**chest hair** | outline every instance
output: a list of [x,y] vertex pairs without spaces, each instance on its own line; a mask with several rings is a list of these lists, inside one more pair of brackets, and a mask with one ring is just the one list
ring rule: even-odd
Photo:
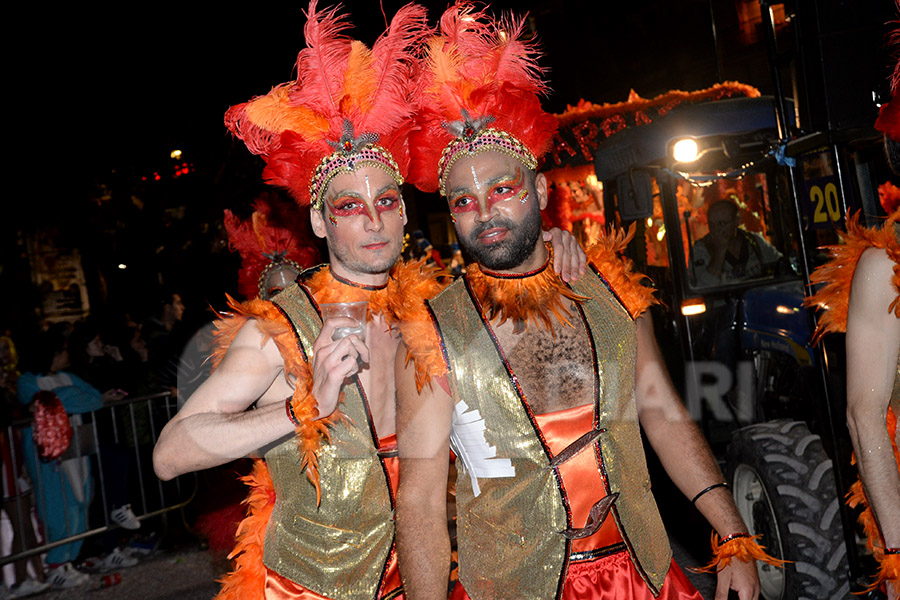
[[594,379],[592,354],[588,331],[579,312],[573,308],[569,321],[571,326],[555,321],[553,331],[532,324],[524,331],[515,334],[513,325],[510,320],[495,329],[496,336],[534,414],[542,414],[592,403],[594,394]]

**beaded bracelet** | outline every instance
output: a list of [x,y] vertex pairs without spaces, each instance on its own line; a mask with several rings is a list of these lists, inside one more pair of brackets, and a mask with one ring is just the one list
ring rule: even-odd
[[896,555],[900,554],[900,547],[890,547],[884,549],[884,554],[887,555]]
[[295,414],[292,405],[292,396],[287,396],[285,402],[285,408],[287,416],[292,423],[296,426],[300,426],[301,423]]
[[723,487],[727,489],[730,488],[729,484],[725,482],[720,482],[709,486],[698,493],[691,501],[694,506],[698,499],[707,493],[717,488]]
[[749,533],[743,532],[738,532],[740,533],[735,533],[727,536],[718,541],[718,546],[722,546],[731,541],[737,539],[744,538],[748,538],[753,537]]

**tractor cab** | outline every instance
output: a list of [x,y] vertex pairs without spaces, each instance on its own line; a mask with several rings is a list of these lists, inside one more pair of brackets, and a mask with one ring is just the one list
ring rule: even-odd
[[753,422],[784,416],[797,401],[805,370],[814,365],[799,262],[796,215],[789,193],[785,159],[776,152],[778,138],[773,98],[767,97],[730,99],[675,108],[671,113],[646,125],[621,131],[597,146],[594,165],[597,179],[603,182],[605,211],[609,221],[633,227],[636,235],[627,250],[637,269],[649,275],[659,290],[661,304],[654,309],[658,335],[670,369],[694,418],[703,424],[713,443],[727,441],[734,429]]

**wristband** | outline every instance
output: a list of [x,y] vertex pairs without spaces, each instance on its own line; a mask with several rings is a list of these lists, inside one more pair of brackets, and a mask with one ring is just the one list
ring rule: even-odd
[[293,409],[292,404],[292,397],[288,396],[285,401],[285,408],[288,419],[296,426],[299,427],[301,423],[296,416]]
[[743,538],[748,538],[753,537],[748,533],[743,532],[739,532],[730,535],[723,538],[718,542],[718,546],[722,546],[727,543],[733,540]]
[[721,483],[716,483],[704,489],[694,496],[694,497],[691,501],[692,504],[696,505],[697,500],[704,495],[709,492],[717,488],[722,487],[728,489],[730,488],[729,484],[725,482],[719,482]]

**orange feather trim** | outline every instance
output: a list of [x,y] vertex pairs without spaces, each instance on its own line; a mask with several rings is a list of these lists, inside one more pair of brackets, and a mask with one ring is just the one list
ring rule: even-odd
[[264,460],[256,459],[251,474],[240,479],[250,487],[249,495],[243,502],[247,507],[247,515],[238,526],[236,537],[237,543],[228,558],[233,560],[234,569],[221,579],[222,587],[215,600],[264,600],[265,594],[266,568],[263,563],[263,548],[266,529],[275,503],[274,486]]
[[611,231],[600,237],[596,243],[586,250],[588,262],[594,265],[633,318],[637,318],[651,306],[659,303],[654,288],[643,285],[643,281],[648,279],[644,274],[634,271],[632,261],[621,255],[635,234],[636,228],[634,222],[627,231],[620,229]]
[[900,585],[900,555],[895,554],[885,556],[880,563],[876,579],[870,587],[864,591],[867,592],[879,588],[888,581],[892,582],[895,586]]
[[485,274],[476,262],[466,268],[466,279],[486,316],[490,320],[499,319],[499,324],[503,324],[508,319],[512,319],[514,323],[525,323],[526,330],[530,322],[537,326],[543,326],[552,332],[552,316],[565,325],[571,326],[568,320],[572,315],[564,299],[577,303],[584,302],[587,298],[579,295],[566,285],[555,271],[550,266],[553,254],[552,246],[548,245],[548,258],[540,269],[532,275],[508,278]]
[[[858,478],[851,486],[846,496],[846,503],[851,508],[859,507],[862,509],[857,519],[866,537],[866,546],[881,566],[873,584],[865,590],[866,592],[879,588],[886,580],[897,581],[898,577],[898,562],[897,555],[885,555],[883,538],[876,519],[868,500],[862,481]],[[900,474],[900,448],[896,445],[897,417],[889,406],[887,413],[886,426],[891,441],[895,461],[898,467],[898,474]],[[855,455],[852,459],[852,463],[856,464]]]
[[398,263],[392,274],[388,309],[395,319],[403,340],[407,348],[407,363],[414,361],[416,385],[420,392],[426,384],[430,386],[432,379],[445,375],[448,371],[440,351],[440,341],[431,319],[430,313],[423,300],[434,298],[445,286],[440,277],[446,273],[432,265],[426,264],[426,258],[416,262]]
[[[841,236],[845,244],[825,247],[831,257],[827,263],[819,267],[811,274],[810,279],[813,284],[827,284],[815,294],[805,299],[804,305],[808,307],[817,306],[824,311],[820,317],[813,339],[815,344],[825,333],[846,332],[849,298],[852,279],[860,257],[865,250],[872,247],[884,249],[895,263],[892,284],[900,295],[900,247],[893,227],[900,217],[900,209],[887,219],[881,228],[867,228],[859,225],[859,212],[847,220],[847,232]],[[888,308],[900,318],[900,296]]]
[[713,550],[713,558],[708,564],[700,568],[691,568],[692,571],[699,573],[717,573],[729,565],[733,558],[746,562],[753,560],[758,560],[779,568],[790,561],[780,560],[767,554],[764,547],[758,544],[756,540],[760,538],[760,535],[734,538],[722,544],[718,535],[714,530],[711,535],[711,542]]

